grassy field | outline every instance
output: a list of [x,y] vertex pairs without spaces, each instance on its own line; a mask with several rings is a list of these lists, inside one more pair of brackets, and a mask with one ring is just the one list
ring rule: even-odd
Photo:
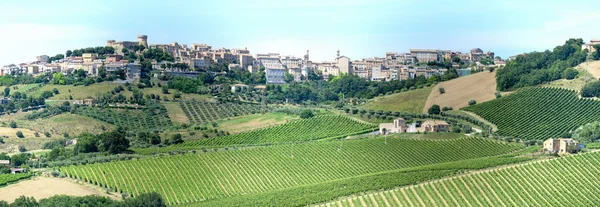
[[583,125],[600,119],[600,101],[588,99],[580,99],[575,91],[557,88],[530,88],[528,89],[523,89],[513,94],[488,102],[467,107],[463,109],[473,112],[498,126],[498,134],[506,136],[510,136],[523,139],[543,140],[555,137],[559,137],[564,133],[574,130],[578,127]]
[[368,110],[372,109],[373,110],[393,111],[406,112],[417,113],[421,113],[426,101],[428,96],[432,90],[432,87],[425,87],[420,89],[388,95],[380,97],[376,97],[368,101],[361,108]]
[[[468,106],[468,102],[471,100],[475,100],[479,103],[495,99],[496,85],[495,72],[484,71],[455,79],[437,84],[428,95],[426,103],[420,112],[426,113],[429,108],[433,105],[436,104],[442,107],[451,107],[454,109],[458,109],[462,107]],[[444,87],[445,93],[441,95],[439,88]]]
[[[103,132],[102,128],[109,130],[115,129],[113,125],[90,118],[72,114],[62,114],[45,119],[29,120],[25,119],[25,117],[28,113],[19,112],[15,114],[0,116],[1,131],[5,132],[10,138],[5,139],[6,144],[0,146],[0,151],[7,152],[15,152],[18,145],[23,145],[29,150],[33,150],[40,149],[43,143],[51,140],[55,138],[62,138],[66,132],[68,134],[72,137],[76,136],[84,132],[88,132],[96,134]],[[8,123],[13,120],[17,123],[18,129],[22,131],[26,138],[16,138],[16,130],[8,127]],[[48,132],[51,134],[51,138],[47,138],[43,133]],[[41,137],[35,137],[33,132],[38,132]]]
[[273,113],[261,114],[256,114],[248,115],[240,117],[233,118],[229,120],[225,120],[218,122],[218,128],[226,131],[232,134],[236,134],[239,133],[267,127],[274,126],[286,123],[295,120],[299,119],[299,117],[295,115],[289,115],[281,113],[271,112]]
[[167,110],[167,112],[172,121],[176,123],[182,123],[189,124],[190,122],[186,115],[180,106],[181,105],[177,102],[164,102],[163,104]]
[[[39,85],[40,84],[20,84],[18,85],[14,85],[10,87],[10,93],[11,95],[15,93],[16,92],[24,93],[28,90],[33,88]],[[14,88],[16,87],[17,89]]]
[[2,201],[11,202],[23,195],[27,197],[33,197],[37,200],[44,198],[48,198],[57,195],[83,196],[90,195],[94,195],[105,196],[115,200],[121,200],[120,195],[113,194],[111,195],[107,194],[97,187],[89,185],[81,185],[72,180],[56,178],[40,177],[36,177],[29,180],[21,181],[15,184],[0,188],[0,200]]
[[[551,82],[540,85],[540,87],[556,87],[563,88],[580,92],[583,87],[584,87],[586,83],[596,80],[598,80],[589,72],[591,71],[586,70],[586,66],[584,66],[588,63],[582,63],[582,64],[575,68],[578,72],[579,70],[579,75],[574,79],[571,80],[563,79],[556,80]],[[598,72],[600,75],[600,61],[598,61]],[[594,70],[589,69],[593,72]],[[589,65],[593,65],[595,64],[591,64]]]
[[[51,91],[55,88],[59,90],[60,93],[48,99],[51,100],[69,100],[69,97],[72,96],[74,100],[79,99],[84,99],[90,97],[95,98],[97,94],[100,94],[112,91],[116,87],[120,85],[125,88],[125,84],[110,82],[104,82],[100,83],[96,83],[88,86],[81,85],[77,86],[69,85],[60,85],[48,84],[41,88],[29,94],[36,97],[41,95],[45,91]],[[159,95],[161,98],[166,95],[170,99],[172,99],[173,95],[171,95],[177,91],[173,89],[169,89],[169,94],[162,94],[162,88],[156,86],[152,87],[140,89],[144,94],[152,94]],[[187,100],[210,100],[213,98],[209,95],[189,94],[182,94],[182,99]],[[132,92],[126,89],[120,93],[127,97],[132,96]],[[135,86],[136,82],[134,82],[132,87],[137,88]]]
[[382,191],[344,198],[321,206],[346,206],[350,207],[363,206],[403,206],[545,206],[597,206],[600,202],[600,196],[595,193],[600,183],[598,173],[600,162],[600,153],[588,153],[583,155],[569,156],[541,162],[533,162],[513,167],[484,171],[421,184],[408,186],[387,191]]
[[[337,182],[341,179],[350,179],[343,182],[357,181],[356,176],[370,176],[371,182],[363,182],[358,186],[353,186],[353,190],[381,189],[380,182],[396,184],[399,180],[416,178],[425,179],[449,175],[457,169],[437,170],[405,174],[396,178],[397,174],[388,174],[393,171],[434,164],[503,154],[524,148],[522,145],[505,144],[485,139],[469,138],[430,140],[408,139],[392,137],[386,139],[381,138],[307,143],[292,145],[279,145],[267,147],[222,150],[196,154],[192,154],[88,165],[64,167],[61,171],[66,172],[69,176],[118,191],[136,195],[144,192],[153,191],[159,192],[170,205],[196,202],[200,205],[205,201],[216,199],[241,198],[254,195],[277,194],[285,189],[311,187],[310,191],[302,190],[286,193],[287,197],[298,197],[294,199],[305,199],[307,194],[324,193],[321,189],[312,189],[313,185],[325,182]],[[294,206],[310,204],[303,201],[279,200],[277,206],[289,205],[292,201]],[[278,199],[286,199],[270,196],[270,200],[262,200],[263,204],[273,202]],[[261,202],[261,200],[245,199],[244,202]],[[221,206],[231,206],[220,201]],[[239,203],[233,206],[249,206]],[[437,134],[444,137],[449,134]],[[376,173],[385,173],[373,177]],[[337,190],[348,190],[343,187]]]

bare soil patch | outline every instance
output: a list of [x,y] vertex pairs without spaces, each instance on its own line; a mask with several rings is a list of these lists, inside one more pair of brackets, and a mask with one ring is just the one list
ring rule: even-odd
[[586,62],[579,65],[579,66],[589,72],[594,78],[595,79],[599,79],[600,77],[600,61],[593,61],[589,62]]
[[[497,90],[496,80],[495,78],[496,72],[483,71],[478,73],[462,77],[437,84],[431,91],[422,112],[427,113],[427,111],[432,105],[436,104],[442,107],[451,107],[456,110],[463,107],[468,106],[468,102],[471,100],[475,100],[479,103],[495,99],[495,93]],[[439,89],[441,87],[445,88],[445,93],[441,95]]]
[[22,195],[29,197],[33,197],[37,200],[44,198],[48,198],[57,195],[82,196],[93,195],[105,196],[117,200],[121,199],[116,194],[110,195],[103,192],[99,189],[89,186],[79,184],[72,180],[59,178],[37,177],[30,180],[21,181],[15,184],[0,188],[0,200],[11,202]]

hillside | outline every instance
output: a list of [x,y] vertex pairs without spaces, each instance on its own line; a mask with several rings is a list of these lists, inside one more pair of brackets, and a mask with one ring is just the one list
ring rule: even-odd
[[600,119],[600,101],[588,99],[580,99],[575,91],[565,89],[553,88],[528,88],[507,96],[484,103],[478,104],[464,108],[464,110],[470,111],[497,125],[499,134],[505,136],[511,136],[517,138],[532,140],[544,140],[549,138],[558,137],[565,133],[575,129],[580,126]]
[[591,61],[589,62],[585,62],[579,65],[579,67],[587,71],[591,74],[594,79],[600,79],[600,61]]
[[[278,145],[267,147],[223,150],[192,154],[149,158],[145,159],[65,167],[60,169],[70,177],[112,189],[119,192],[137,195],[144,192],[155,191],[161,194],[169,205],[187,203],[204,202],[219,198],[218,206],[227,206],[227,198],[242,199],[247,203],[280,203],[277,205],[306,205],[305,200],[317,202],[309,196],[322,194],[322,189],[300,190],[311,185],[364,175],[371,175],[425,165],[498,155],[514,151],[524,146],[506,144],[479,138],[469,138],[430,140],[407,139],[399,136],[385,138],[323,142],[316,142],[292,145]],[[357,192],[371,189],[379,189],[383,185],[393,185],[402,181],[403,176],[392,179],[383,175],[384,182],[372,180],[354,188],[339,188],[344,193]],[[286,193],[284,195],[295,197],[294,201],[272,196],[268,199],[243,199],[247,196],[264,196],[298,186],[299,190]],[[422,179],[429,179],[442,176],[456,170],[423,172],[418,175],[409,173],[407,179],[417,178]],[[328,189],[336,185],[323,183]],[[349,179],[343,182],[351,183],[356,179]],[[235,206],[246,206],[236,202]]]
[[[463,107],[468,106],[468,102],[471,100],[475,100],[479,103],[495,99],[496,85],[496,80],[495,76],[496,72],[483,71],[478,73],[462,77],[437,84],[431,91],[428,96],[422,112],[427,114],[427,110],[433,105],[436,104],[442,107],[451,107],[456,110]],[[440,94],[440,87],[444,88],[445,92],[444,94]]]
[[513,167],[493,170],[461,176],[399,188],[392,190],[351,197],[332,202],[322,206],[356,207],[361,206],[503,206],[598,206],[600,199],[596,192],[600,182],[597,174],[600,157],[600,153],[589,153],[582,155],[570,156],[546,161],[530,163]]
[[426,101],[428,96],[432,90],[432,87],[423,87],[425,88],[403,92],[377,97],[367,101],[361,108],[368,110],[373,110],[394,111],[416,113],[420,113]]

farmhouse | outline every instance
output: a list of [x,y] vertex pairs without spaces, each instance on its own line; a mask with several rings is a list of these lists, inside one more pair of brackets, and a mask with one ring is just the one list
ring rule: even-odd
[[544,141],[543,146],[544,151],[548,152],[549,153],[560,153],[558,154],[566,153],[570,153],[569,148],[571,148],[576,152],[580,150],[580,149],[584,147],[581,145],[576,141],[570,138],[551,138]]
[[439,120],[427,120],[422,124],[422,128],[423,128],[425,132],[449,132],[449,125],[447,122]]
[[403,118],[395,119],[393,123],[381,123],[379,131],[380,134],[401,133],[429,132],[449,132],[449,124],[444,121],[438,120],[425,120],[419,127],[417,123],[407,124]]
[[27,172],[27,169],[21,168],[10,168],[12,174],[23,173]]
[[381,123],[379,129],[380,134],[400,133],[404,133],[408,132],[409,128],[406,124],[406,121],[402,118],[397,118],[399,119],[395,119],[393,123]]

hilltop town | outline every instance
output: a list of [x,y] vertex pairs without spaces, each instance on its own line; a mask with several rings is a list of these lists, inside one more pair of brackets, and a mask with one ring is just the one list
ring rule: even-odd
[[[25,73],[35,75],[42,73],[54,73],[61,72],[66,75],[81,69],[91,76],[97,76],[101,68],[105,69],[107,73],[113,73],[120,70],[124,70],[128,79],[140,78],[140,73],[153,70],[172,76],[193,76],[199,73],[225,73],[229,71],[246,71],[252,74],[261,73],[265,74],[265,84],[280,84],[292,81],[303,81],[309,79],[309,73],[318,73],[320,77],[326,80],[341,74],[356,75],[364,79],[374,81],[405,80],[423,75],[426,79],[434,75],[441,75],[451,68],[456,70],[461,77],[467,75],[474,71],[479,71],[489,68],[503,67],[506,63],[492,52],[485,52],[479,48],[475,48],[466,53],[456,51],[433,49],[411,49],[406,53],[387,52],[384,57],[363,58],[357,61],[345,56],[338,49],[335,60],[320,62],[311,61],[308,49],[303,57],[286,56],[275,52],[266,54],[252,54],[248,48],[215,48],[206,44],[180,44],[176,42],[169,44],[148,44],[148,35],[139,35],[136,41],[122,41],[108,40],[105,46],[89,47],[73,50],[68,50],[63,54],[58,54],[54,56],[43,55],[37,56],[35,61],[17,64],[11,64],[3,66],[0,75]],[[148,51],[159,53],[160,57],[148,60],[148,56],[143,53]]]

